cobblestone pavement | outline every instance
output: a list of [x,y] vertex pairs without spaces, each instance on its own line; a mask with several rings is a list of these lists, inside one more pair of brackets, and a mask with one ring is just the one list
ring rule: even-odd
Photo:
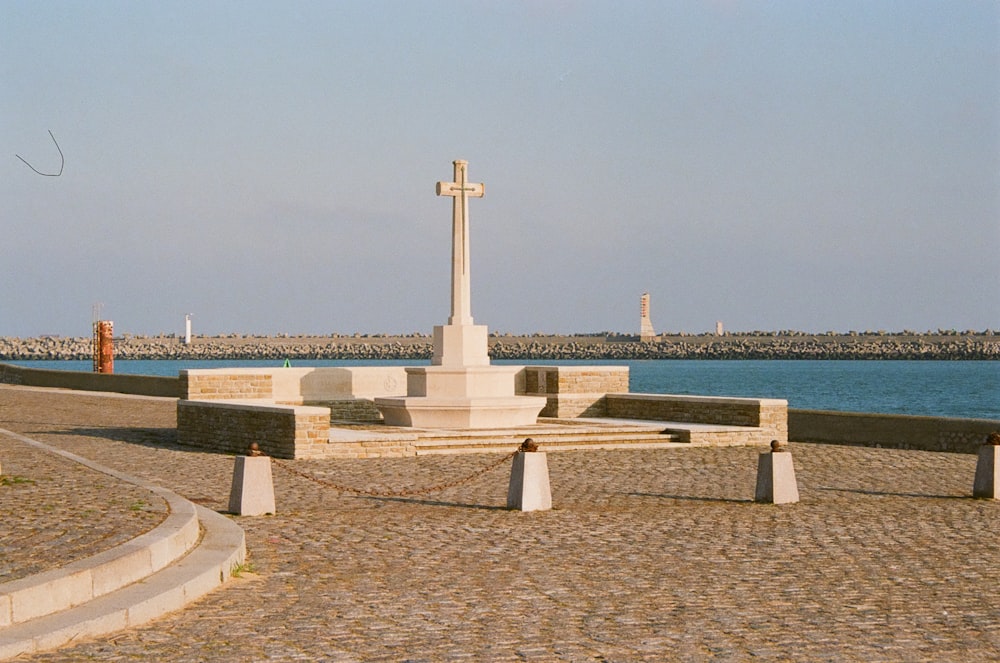
[[[41,450],[0,432],[0,583],[16,580],[49,569],[56,561],[60,565],[101,552],[126,542],[153,528],[167,516],[167,506],[164,500],[144,489],[88,468],[69,459]],[[20,427],[29,438],[35,431],[16,406],[0,398],[0,428]]]
[[[792,444],[802,502],[779,506],[752,503],[758,450],[742,448],[571,452],[549,454],[554,510],[524,514],[504,509],[509,465],[462,486],[419,498],[371,498],[341,494],[274,467],[277,516],[237,519],[246,530],[252,572],[185,609],[145,627],[32,658],[39,661],[136,660],[204,661],[315,660],[350,661],[657,661],[669,660],[930,661],[996,660],[1000,655],[1000,566],[994,562],[1000,537],[1000,502],[969,499],[975,467],[973,455]],[[181,449],[174,444],[174,402],[0,388],[0,426],[157,482],[214,509],[227,507],[233,457]],[[392,489],[434,484],[466,475],[495,459],[493,454],[405,459],[295,461],[293,466],[335,483]]]

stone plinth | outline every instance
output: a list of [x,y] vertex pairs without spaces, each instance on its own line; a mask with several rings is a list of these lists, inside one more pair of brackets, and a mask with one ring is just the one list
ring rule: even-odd
[[375,403],[387,425],[426,428],[507,428],[533,425],[546,403],[545,397],[515,396],[515,376],[522,368],[515,366],[474,366],[464,367],[430,366],[407,368],[407,396],[395,398],[376,398]]
[[526,511],[548,510],[552,508],[551,493],[546,453],[542,452],[525,452],[521,451],[516,454],[513,459],[507,499],[507,509]]
[[515,428],[533,425],[537,422],[538,414],[545,404],[545,399],[512,396],[504,398],[449,398],[406,397],[395,399],[377,399],[376,403],[387,425],[404,427],[458,429],[492,429]]
[[487,366],[491,364],[488,354],[488,327],[484,325],[472,325],[449,324],[435,326],[433,330],[433,343],[434,353],[432,357],[432,366],[458,367]]
[[423,367],[406,367],[408,397],[425,397],[432,396],[446,398],[461,397],[478,398],[501,397],[510,397],[515,395],[515,377],[522,367],[514,366],[472,366],[468,367],[428,366]]
[[382,414],[386,425],[428,428],[507,428],[534,425],[547,400],[543,397],[515,396],[515,375],[521,368],[514,366],[487,366],[460,368],[431,366],[407,368],[407,397],[377,398],[375,404]]
[[979,448],[976,470],[974,479],[973,496],[979,498],[1000,499],[998,492],[1000,488],[1000,446],[988,444]]
[[786,451],[773,451],[759,455],[757,480],[754,501],[762,503],[784,504],[799,502],[799,497],[791,453]]
[[229,512],[238,515],[255,516],[275,513],[275,504],[270,456],[238,456],[235,460],[234,472],[229,503]]

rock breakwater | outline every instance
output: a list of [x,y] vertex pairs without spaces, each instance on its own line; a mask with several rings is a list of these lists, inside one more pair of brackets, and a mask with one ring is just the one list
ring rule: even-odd
[[[738,360],[760,359],[917,360],[1000,360],[1000,337],[989,332],[980,334],[872,335],[791,335],[665,336],[653,343],[642,343],[618,336],[495,336],[490,338],[490,355],[495,359],[526,360],[616,360],[673,359]],[[430,338],[417,336],[333,337],[243,336],[197,337],[189,346],[172,336],[131,337],[115,340],[115,358],[122,360],[221,360],[290,359],[427,360],[433,354]],[[88,337],[58,337],[20,338],[0,337],[0,360],[88,360],[92,358],[92,340]]]

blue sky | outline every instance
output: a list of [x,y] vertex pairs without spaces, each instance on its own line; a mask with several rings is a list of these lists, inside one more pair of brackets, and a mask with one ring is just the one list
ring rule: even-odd
[[[495,332],[637,332],[640,295],[648,290],[656,331],[707,332],[721,319],[729,330],[999,329],[1000,313],[1000,4],[994,2],[570,2],[6,2],[0,3],[0,336],[88,335],[95,302],[120,333],[179,333],[191,312],[196,333],[426,333],[449,317],[450,199],[434,196],[435,181],[450,179],[453,159],[468,159],[470,181],[486,183],[486,197],[470,201],[473,316]],[[61,177],[39,177],[14,156],[19,154],[41,171],[56,172],[60,163],[49,129],[66,156]]]

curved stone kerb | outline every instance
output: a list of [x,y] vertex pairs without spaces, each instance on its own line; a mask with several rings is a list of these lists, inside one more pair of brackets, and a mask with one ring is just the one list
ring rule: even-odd
[[64,566],[0,585],[0,628],[20,623],[77,606],[149,576],[177,560],[193,548],[200,536],[199,522],[195,505],[172,492],[144,481],[104,467],[89,460],[0,428],[0,433],[42,450],[62,456],[95,470],[147,489],[167,501],[169,512],[167,517],[153,529],[125,543],[95,555],[72,562]]

